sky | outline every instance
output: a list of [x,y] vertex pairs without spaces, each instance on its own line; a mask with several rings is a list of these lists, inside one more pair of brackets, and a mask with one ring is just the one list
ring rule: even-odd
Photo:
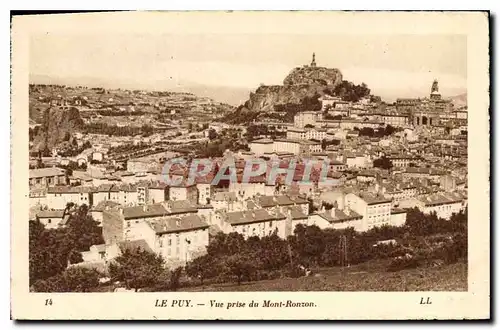
[[198,88],[217,100],[234,104],[244,101],[250,91],[254,90],[261,84],[270,85],[281,84],[286,75],[295,67],[310,63],[312,52],[316,52],[316,65],[340,69],[344,79],[358,83],[364,82],[371,88],[372,93],[390,101],[398,97],[421,97],[429,95],[432,79],[438,79],[443,96],[453,96],[466,92],[467,80],[467,38],[462,35],[394,35],[278,34],[132,34],[120,34],[115,32],[98,34],[74,34],[52,33],[33,35],[30,40],[30,80],[34,83],[46,83],[51,80],[57,83],[93,85],[112,87],[173,90]]

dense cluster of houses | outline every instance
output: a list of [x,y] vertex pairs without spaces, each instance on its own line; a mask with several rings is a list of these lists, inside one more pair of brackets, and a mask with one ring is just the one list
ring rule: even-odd
[[[455,126],[443,125],[438,121],[415,125],[413,118],[407,112],[378,112],[371,108],[369,99],[362,99],[356,105],[334,97],[324,96],[322,110],[297,113],[293,125],[281,125],[287,137],[281,139],[259,138],[249,142],[250,151],[227,152],[223,157],[211,160],[220,166],[229,158],[235,163],[237,180],[212,186],[214,171],[189,183],[189,163],[173,167],[169,175],[181,178],[177,184],[166,184],[161,165],[178,154],[166,152],[130,159],[124,169],[117,171],[102,164],[89,165],[86,170],[74,170],[70,173],[59,167],[31,169],[29,174],[31,218],[40,220],[49,228],[65,227],[70,210],[67,205],[87,205],[92,216],[102,227],[105,244],[93,247],[83,255],[85,262],[104,262],[116,256],[124,246],[139,246],[162,255],[172,265],[182,264],[204,253],[212,234],[219,232],[241,234],[245,237],[270,235],[274,233],[283,238],[291,235],[298,224],[337,229],[352,227],[358,231],[365,231],[378,226],[388,225],[399,226],[404,225],[408,208],[416,207],[426,214],[435,212],[437,216],[446,219],[467,207],[467,139],[463,122],[457,122]],[[241,179],[245,162],[257,158],[286,170],[294,163],[291,183],[284,184],[287,172],[278,175],[275,182],[269,182],[269,171],[247,181]],[[364,128],[379,129],[388,125],[398,128],[392,134],[381,136],[360,136],[358,131]],[[322,168],[312,166],[307,183],[303,179],[308,163],[311,159],[327,165],[328,185],[322,181]],[[343,118],[337,119],[323,119],[325,113]],[[380,166],[381,160],[392,166]],[[102,158],[108,163],[114,160]]]

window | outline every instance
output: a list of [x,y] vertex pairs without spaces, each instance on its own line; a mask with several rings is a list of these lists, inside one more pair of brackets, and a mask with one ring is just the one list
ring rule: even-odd
[[273,225],[273,221],[270,221],[269,223],[269,227],[272,227]]
[[50,224],[51,223],[51,219],[48,219],[48,223]]
[[179,234],[176,234],[176,244],[179,245],[180,241],[180,239]]
[[172,240],[170,237],[168,240],[168,246],[171,246],[172,244]]

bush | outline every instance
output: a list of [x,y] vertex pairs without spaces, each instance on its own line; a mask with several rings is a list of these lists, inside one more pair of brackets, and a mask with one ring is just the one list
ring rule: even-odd
[[418,259],[412,256],[407,256],[409,257],[398,257],[392,260],[390,264],[387,269],[388,272],[394,272],[406,269],[412,269],[417,267],[421,264],[420,263]]
[[288,265],[283,269],[282,273],[284,276],[285,277],[293,278],[297,278],[301,277],[305,275],[305,273],[299,266],[295,265]]

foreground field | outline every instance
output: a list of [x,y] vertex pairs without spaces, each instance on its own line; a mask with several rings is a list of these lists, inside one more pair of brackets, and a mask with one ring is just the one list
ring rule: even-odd
[[403,270],[398,272],[385,272],[385,263],[379,261],[366,263],[343,269],[337,268],[330,268],[318,269],[315,276],[296,278],[287,278],[247,283],[243,283],[239,286],[235,284],[224,284],[210,285],[180,289],[180,291],[467,291],[467,264],[459,263],[434,267]]

